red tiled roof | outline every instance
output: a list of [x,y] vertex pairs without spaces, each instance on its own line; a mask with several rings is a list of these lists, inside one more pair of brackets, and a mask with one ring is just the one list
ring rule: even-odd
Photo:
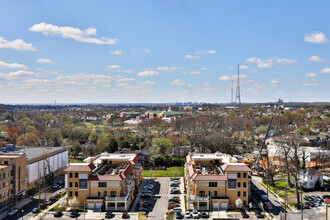
[[120,176],[122,175],[89,175],[88,180],[101,181],[107,181],[111,180],[109,181],[113,180],[113,181],[117,180],[121,180],[124,179]]
[[189,164],[191,160],[191,156],[189,154],[186,156],[186,160],[188,164]]
[[229,172],[235,172],[239,171],[244,172],[251,172],[252,170],[245,164],[225,164],[221,167],[224,171]]
[[227,176],[225,175],[196,175],[194,178],[194,180],[199,181],[204,181],[202,180],[209,181],[223,181],[227,180]]
[[189,165],[188,169],[189,175],[191,178],[193,176],[194,172],[194,170],[193,165]]
[[123,171],[125,172],[121,173],[122,178],[126,178],[132,173],[133,169],[132,165],[130,165]]
[[79,172],[88,172],[93,170],[97,167],[93,164],[86,164],[88,163],[84,164],[83,163],[79,165],[75,165],[73,164],[68,166],[65,171],[68,172],[68,171],[70,172],[74,171]]
[[136,164],[138,162],[139,158],[139,157],[137,154],[132,161],[131,159],[130,162],[132,164]]

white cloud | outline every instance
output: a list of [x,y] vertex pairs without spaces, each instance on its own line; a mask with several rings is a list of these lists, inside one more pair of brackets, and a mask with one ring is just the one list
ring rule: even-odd
[[320,44],[327,42],[328,40],[325,34],[321,32],[316,32],[316,31],[311,33],[305,34],[304,41],[306,42]]
[[325,60],[317,56],[314,55],[310,57],[309,56],[308,61],[313,62],[325,62]]
[[113,55],[120,55],[124,54],[124,51],[120,50],[116,50],[118,51],[110,51],[110,54]]
[[49,59],[41,58],[36,61],[38,63],[51,63],[53,62]]
[[36,24],[29,28],[29,31],[39,32],[43,34],[45,36],[59,36],[63,38],[68,38],[73,39],[78,42],[90,43],[104,45],[104,44],[108,44],[112,45],[115,44],[118,39],[101,37],[101,38],[90,37],[95,36],[97,33],[96,29],[92,27],[82,30],[81,29],[67,26],[59,26],[42,22],[43,23]]
[[199,59],[202,57],[200,56],[194,56],[189,54],[184,56],[184,57],[188,59]]
[[18,70],[18,71],[6,73],[0,73],[0,79],[10,80],[14,79],[23,78],[37,76],[39,75],[35,73],[34,72],[22,70]]
[[206,50],[202,51],[196,51],[195,54],[216,54],[216,51],[214,50]]
[[134,71],[130,69],[131,70],[120,70],[120,69],[116,72],[125,73],[132,73]]
[[329,74],[330,72],[330,68],[329,67],[327,68],[323,68],[320,72],[320,73]]
[[176,79],[172,81],[171,84],[172,85],[181,86],[186,85],[186,83],[182,81],[180,80],[182,79]]
[[145,81],[141,83],[145,86],[152,86],[156,84],[155,82],[149,81]]
[[116,82],[131,82],[137,80],[134,78],[121,78],[116,80],[118,81]]
[[275,79],[274,79],[269,83],[271,83],[271,87],[275,88],[276,87],[277,87],[280,82],[281,81],[279,81]]
[[158,76],[159,74],[160,73],[153,70],[149,69],[146,70],[138,73],[137,76],[143,77],[146,76]]
[[195,75],[199,75],[203,72],[201,71],[193,71],[191,72],[190,73],[190,74]]
[[301,85],[308,87],[314,87],[318,86],[318,83],[304,83]]
[[24,51],[37,51],[32,45],[31,43],[27,43],[23,40],[22,39],[18,39],[11,41],[9,41],[2,37],[0,37],[0,48],[7,48],[15,50]]
[[262,59],[258,57],[249,57],[251,58],[247,58],[246,61],[248,63],[253,63],[257,64],[257,67],[261,69],[264,68],[273,68],[271,67],[275,64],[274,63],[288,64],[297,62],[297,59],[278,58],[276,58]]
[[[219,79],[220,80],[222,81],[235,80],[237,79],[237,75],[232,75],[234,76],[220,76]],[[240,74],[240,80],[241,78],[245,78],[248,76],[244,74]]]
[[146,49],[145,47],[144,52],[149,53],[151,52],[151,50],[147,48]]
[[306,72],[305,77],[315,77],[316,75],[316,73],[307,73]]
[[0,62],[0,69],[28,69],[28,67],[22,64],[14,63],[8,63],[1,61]]
[[181,68],[174,66],[171,67],[167,66],[159,66],[158,65],[157,70],[161,71],[165,71],[170,72],[180,69],[181,69]]
[[118,70],[120,67],[120,65],[109,65],[104,68],[107,70]]
[[242,69],[248,69],[250,68],[246,65],[240,65],[239,68],[240,69],[244,70]]
[[211,87],[211,84],[207,82],[206,82],[202,84],[204,85],[202,86],[207,87]]

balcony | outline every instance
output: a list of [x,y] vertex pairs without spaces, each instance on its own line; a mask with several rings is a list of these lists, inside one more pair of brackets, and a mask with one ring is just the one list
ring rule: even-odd
[[120,202],[124,202],[128,201],[130,194],[126,194],[128,195],[123,195],[119,197],[105,197],[105,201],[113,201]]
[[188,195],[188,201],[199,201],[204,202],[209,201],[209,196],[202,196]]

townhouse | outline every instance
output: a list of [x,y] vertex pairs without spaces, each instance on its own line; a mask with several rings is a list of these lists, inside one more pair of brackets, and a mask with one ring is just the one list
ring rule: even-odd
[[134,191],[137,190],[142,180],[142,167],[138,164],[139,156],[135,154],[110,154],[105,152],[95,157],[90,157],[85,160],[86,163],[70,163],[65,172],[66,185],[68,196],[68,203],[75,197],[78,201],[80,207],[85,207],[89,209],[97,210],[101,209],[115,211],[127,211],[129,208],[134,198]]
[[243,205],[247,206],[249,202],[249,187],[251,170],[245,163],[238,163],[237,159],[229,155],[218,153],[201,154],[193,153],[186,156],[185,173],[185,181],[187,192],[187,205],[188,209],[207,210],[215,210],[236,208],[236,201],[239,197],[243,201]]

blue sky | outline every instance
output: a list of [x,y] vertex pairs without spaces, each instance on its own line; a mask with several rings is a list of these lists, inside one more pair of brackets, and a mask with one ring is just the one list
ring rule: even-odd
[[329,101],[330,87],[330,44],[329,1],[230,1],[184,1],[178,0],[122,1],[32,1],[2,0],[0,4],[0,81],[1,103],[53,103],[55,99],[59,103],[112,103],[181,102],[192,101],[217,103],[230,102],[230,83],[237,73],[237,64],[241,65],[241,102],[258,102],[275,101],[279,98],[289,101],[313,102],[318,101]]

